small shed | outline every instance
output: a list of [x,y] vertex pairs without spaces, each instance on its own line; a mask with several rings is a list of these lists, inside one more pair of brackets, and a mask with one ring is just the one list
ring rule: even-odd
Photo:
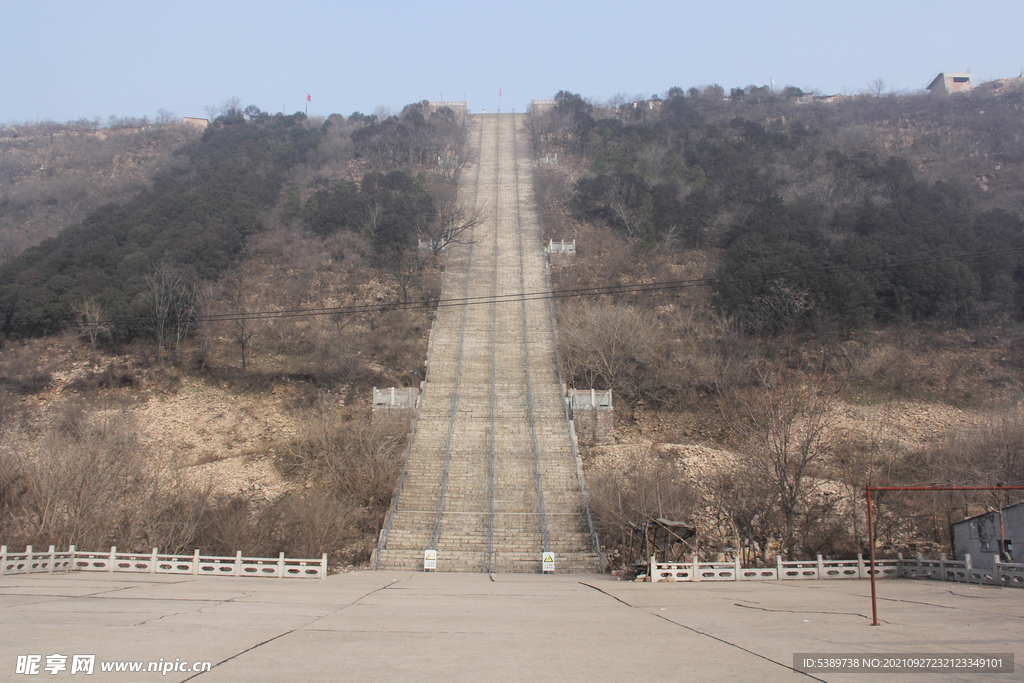
[[963,93],[970,92],[973,87],[973,76],[971,73],[957,72],[942,72],[937,75],[926,88],[934,95],[946,95],[954,93]]
[[1003,562],[1024,563],[1024,502],[1022,502],[961,520],[953,524],[953,545],[956,559],[963,561],[965,554],[970,554],[973,567],[993,569],[994,561],[1001,553]]

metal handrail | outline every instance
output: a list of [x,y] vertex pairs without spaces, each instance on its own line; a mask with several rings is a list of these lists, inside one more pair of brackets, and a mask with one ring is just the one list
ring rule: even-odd
[[[550,542],[545,509],[538,443],[537,439],[534,400],[530,375],[529,342],[529,324],[525,298],[520,298],[523,321],[523,334],[525,373],[528,413],[528,419],[530,426],[539,511],[544,552],[550,552]],[[518,159],[516,145],[515,113],[512,112],[512,125],[516,219],[519,258],[520,292],[525,294],[524,255],[519,186]]]
[[[583,473],[580,465],[581,460],[576,441],[572,429],[569,408],[563,397],[563,408],[566,420],[565,424],[568,431],[581,494],[593,545],[598,557],[598,567],[599,573],[604,573],[605,565],[605,557],[601,550],[598,536],[593,521],[588,498],[585,487]],[[564,390],[565,385],[558,348],[558,335],[553,306],[553,298],[550,294],[551,290],[550,275],[550,260],[548,255],[545,251],[545,279],[546,289],[549,294],[547,298],[549,311],[549,316],[554,344],[555,358],[559,384]],[[542,217],[538,214],[537,219],[539,224],[543,221]]]
[[386,548],[388,538],[396,512],[399,498],[403,489],[409,462],[409,457],[418,422],[419,412],[424,400],[420,400],[414,413],[412,428],[408,438],[405,450],[403,467],[398,482],[396,492],[392,500],[385,523],[382,529],[378,544],[377,551],[374,555],[373,569],[377,570],[381,552]]
[[496,140],[495,189],[494,216],[494,232],[492,254],[494,262],[493,266],[491,324],[491,364],[489,417],[490,421],[488,474],[488,534],[487,549],[484,560],[484,570],[489,573],[497,571],[494,549],[494,525],[495,521],[494,502],[495,454],[496,413],[497,401],[496,391],[497,323],[497,294],[499,255],[498,246],[498,209],[499,175],[500,167],[497,162],[500,158],[500,123]]
[[[414,414],[412,426],[405,449],[403,466],[394,496],[381,532],[377,548],[377,552],[374,556],[373,570],[378,569],[380,555],[386,548],[387,542],[397,509],[399,499],[404,487],[404,482],[407,474],[411,449],[416,432],[421,407],[425,401],[429,386],[428,382],[431,372],[434,345],[436,337],[434,333],[437,320],[436,311],[431,326],[423,388],[423,394],[418,402]],[[445,266],[442,278],[442,292],[449,276],[448,262],[450,258],[451,250],[445,250]],[[481,163],[477,162],[477,185],[474,191],[474,202],[475,204]],[[481,142],[483,137],[483,121],[481,121],[480,134]],[[467,288],[469,282],[467,273]]]
[[[436,314],[431,326],[430,341],[428,346],[427,363],[427,372],[424,378],[423,395],[418,403],[414,414],[412,427],[406,446],[402,471],[378,542],[377,551],[374,556],[374,570],[378,569],[381,553],[386,549],[388,539],[393,523],[399,501],[407,474],[411,449],[416,432],[420,411],[425,401],[427,392],[429,388],[428,380],[431,373],[431,363],[436,337],[434,330],[436,326],[437,318]],[[442,278],[442,292],[445,283],[449,277],[449,269],[447,265],[451,251],[446,249],[445,256],[445,269]],[[483,121],[481,121],[480,139],[483,137]],[[479,179],[480,165],[478,161],[477,168],[477,178]],[[474,195],[474,203],[476,200],[476,189]]]
[[[431,539],[431,548],[436,550],[439,536],[448,476],[451,452],[451,446],[459,401],[459,390],[465,345],[465,333],[469,306],[463,307],[458,356],[456,366],[456,373],[450,409],[449,427],[445,443],[441,483],[439,491],[437,509],[434,527]],[[471,280],[471,273],[474,253],[475,241],[473,237],[476,227],[471,228],[467,259],[465,291],[464,295],[468,300]],[[478,161],[477,170],[477,176],[474,191],[474,206],[478,203],[479,181],[482,163]],[[481,123],[480,139],[482,147],[484,119]]]

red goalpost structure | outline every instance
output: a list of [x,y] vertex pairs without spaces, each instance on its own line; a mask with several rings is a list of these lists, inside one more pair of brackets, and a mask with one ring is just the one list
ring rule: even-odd
[[965,486],[943,485],[921,486],[866,486],[866,492],[868,529],[870,540],[870,571],[869,571],[871,590],[872,618],[872,626],[878,626],[876,594],[876,573],[875,569],[876,553],[876,543],[873,510],[872,492],[885,491],[1024,491],[1024,486],[1018,485],[1006,485],[999,484],[992,486]]

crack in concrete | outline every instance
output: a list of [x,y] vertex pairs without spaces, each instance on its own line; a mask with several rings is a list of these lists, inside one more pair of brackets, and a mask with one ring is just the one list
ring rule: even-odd
[[215,608],[221,605],[230,603],[243,598],[251,597],[252,593],[243,592],[239,595],[237,595],[228,599],[218,601],[213,605],[204,605],[197,610],[197,613],[204,613],[204,610],[208,608]]
[[[211,671],[224,664],[258,648],[298,631],[303,630],[315,623],[357,604],[364,599],[376,593],[389,589],[397,583],[400,579],[394,579],[392,583],[373,590],[361,596],[355,600],[326,614],[316,617],[304,624],[288,630],[251,646],[218,662],[211,667]],[[186,683],[208,672],[196,673],[184,679],[179,683]]]
[[143,626],[151,622],[159,621],[167,617],[184,615],[190,612],[179,612],[177,613],[167,614],[161,615],[155,618],[151,618],[135,624],[134,623],[133,627]]
[[[984,596],[982,595],[966,595],[954,592],[953,590],[949,590],[948,593],[955,596],[960,597],[974,599],[983,599],[996,598],[999,596],[995,595]],[[992,588],[1001,588],[1001,586],[992,586]]]
[[827,611],[794,610],[780,609],[773,609],[739,603],[733,603],[735,606],[743,608],[763,611],[768,612],[802,614],[819,614],[840,615],[857,616],[867,619],[871,618],[866,615],[858,613]]
[[[920,601],[892,598],[878,597],[877,600],[889,602],[896,602],[920,605],[945,609],[963,611],[969,611],[962,607],[942,605],[938,604]],[[1021,619],[1024,619],[1024,615],[1005,614],[1004,616]],[[864,599],[870,599],[870,596],[864,594]],[[963,597],[974,597],[972,596],[960,596]]]
[[666,616],[646,611],[645,609],[636,607],[616,596],[590,584],[578,582],[582,585],[597,591],[604,595],[612,598],[632,609],[638,610],[699,635],[712,639],[794,672],[823,683],[829,683],[824,679],[818,678],[810,674],[746,648],[738,644],[670,619]]

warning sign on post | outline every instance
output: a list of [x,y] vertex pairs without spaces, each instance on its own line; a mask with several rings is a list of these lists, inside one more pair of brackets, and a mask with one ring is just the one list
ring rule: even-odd
[[555,570],[555,556],[553,552],[544,552],[542,555],[542,569],[543,573],[553,573]]
[[424,571],[436,571],[437,565],[437,551],[432,549],[424,550]]

